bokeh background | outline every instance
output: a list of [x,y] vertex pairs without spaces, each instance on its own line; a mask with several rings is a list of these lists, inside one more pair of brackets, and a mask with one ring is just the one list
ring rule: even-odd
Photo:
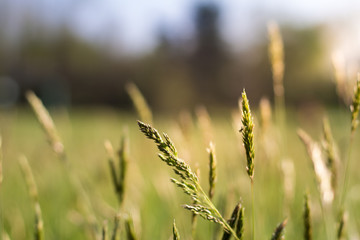
[[0,105],[5,107],[24,102],[23,92],[29,89],[33,89],[48,106],[60,104],[70,106],[107,105],[127,109],[131,104],[123,86],[128,82],[134,82],[141,90],[154,110],[174,112],[200,104],[216,107],[235,106],[243,88],[247,89],[252,101],[257,102],[263,95],[272,99],[272,80],[267,48],[267,23],[271,20],[278,22],[284,40],[285,50],[285,92],[287,105],[297,105],[306,102],[337,103],[331,59],[334,52],[340,53],[346,62],[349,79],[354,80],[359,62],[360,38],[360,4],[357,0],[337,1],[303,1],[291,2],[283,0],[265,1],[243,1],[227,0],[223,1],[179,0],[166,1],[122,0],[85,1],[57,0],[1,0],[0,6]]
[[[326,219],[337,218],[338,204],[322,214],[313,166],[296,132],[300,126],[318,143],[323,142],[322,119],[327,114],[339,152],[337,196],[341,192],[346,158],[350,161],[348,194],[344,208],[349,215],[346,233],[349,239],[360,239],[360,199],[359,150],[359,131],[353,137],[353,150],[351,155],[349,96],[353,96],[353,88],[360,62],[360,0],[307,0],[297,1],[275,0],[76,0],[0,0],[0,123],[3,181],[0,185],[0,239],[32,239],[34,234],[34,209],[17,161],[22,154],[26,155],[37,183],[46,239],[101,239],[102,227],[107,225],[112,232],[114,216],[120,212],[123,222],[129,216],[133,218],[135,231],[139,239],[170,239],[174,217],[182,239],[191,239],[191,214],[180,206],[192,201],[169,182],[174,173],[158,159],[156,146],[141,134],[136,123],[137,116],[126,88],[130,82],[135,83],[153,111],[153,124],[159,131],[168,133],[177,147],[180,155],[192,168],[200,170],[200,180],[204,189],[208,190],[208,154],[209,140],[215,143],[218,160],[218,181],[213,202],[224,216],[230,216],[233,207],[241,199],[245,210],[245,238],[250,239],[252,201],[249,179],[246,173],[246,159],[239,131],[241,124],[238,100],[245,87],[255,122],[255,213],[256,239],[269,239],[276,225],[287,217],[286,239],[298,239],[303,233],[302,215],[304,203],[304,193],[308,192],[312,210],[314,239],[335,239],[335,227],[328,227],[330,237],[325,236]],[[286,109],[280,104],[274,107],[273,81],[268,51],[269,40],[267,26],[270,21],[277,22],[283,38],[285,67],[284,80]],[[118,151],[122,135],[129,140],[129,159],[123,208],[119,210],[108,164],[108,156],[104,148],[104,140],[109,139]],[[42,130],[25,97],[26,90],[33,90],[49,110],[63,144],[70,167],[66,167],[50,147]],[[221,234],[221,228],[200,219],[193,239],[214,239]],[[81,201],[81,193],[71,181],[72,174],[77,177],[88,200]],[[265,113],[256,107],[263,96],[271,101],[264,104]],[[125,227],[121,221],[121,239],[125,239]],[[335,80],[344,79],[343,85],[336,85]]]

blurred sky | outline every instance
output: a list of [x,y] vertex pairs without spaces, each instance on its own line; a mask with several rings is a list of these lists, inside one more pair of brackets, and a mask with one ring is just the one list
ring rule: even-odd
[[[81,36],[88,39],[108,44],[121,51],[133,54],[139,54],[149,51],[155,45],[159,31],[163,31],[172,36],[186,39],[193,31],[193,8],[197,3],[206,2],[214,2],[219,5],[221,12],[220,18],[221,30],[225,40],[236,49],[240,49],[259,38],[259,30],[264,29],[266,21],[273,19],[283,24],[306,26],[326,23],[338,33],[339,43],[343,45],[355,44],[359,50],[360,34],[360,22],[359,18],[360,6],[360,0],[305,0],[299,1],[277,0],[224,0],[220,1],[184,0],[75,0],[1,0],[0,5],[0,13],[7,15],[7,24],[10,28],[9,35],[16,35],[19,23],[27,17],[37,18],[44,22],[45,26],[51,27],[66,23]],[[355,47],[351,47],[353,53]]]

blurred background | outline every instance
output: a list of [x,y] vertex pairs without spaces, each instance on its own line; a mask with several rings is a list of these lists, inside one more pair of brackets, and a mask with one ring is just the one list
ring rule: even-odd
[[28,89],[33,89],[46,105],[86,106],[103,105],[126,109],[130,107],[131,103],[124,86],[129,82],[135,82],[155,111],[176,111],[201,104],[211,107],[235,106],[243,88],[246,88],[251,100],[256,102],[263,96],[273,99],[272,80],[268,54],[267,24],[271,19],[278,23],[283,36],[285,52],[285,75],[284,79],[286,103],[290,106],[313,102],[330,105],[338,102],[335,91],[334,76],[331,60],[334,52],[340,53],[346,64],[348,78],[354,80],[359,65],[360,41],[360,2],[355,0],[340,1],[330,0],[289,2],[284,0],[263,1],[237,0],[212,1],[192,0],[151,1],[137,0],[90,0],[86,1],[56,0],[1,0],[0,5],[0,105],[6,108],[24,102],[24,92]]

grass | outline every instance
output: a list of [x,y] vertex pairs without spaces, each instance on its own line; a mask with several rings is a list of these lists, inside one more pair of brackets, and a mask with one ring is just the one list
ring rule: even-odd
[[[105,109],[91,110],[78,109],[68,113],[52,111],[52,115],[72,163],[74,171],[79,177],[94,206],[98,232],[101,233],[103,221],[108,220],[110,234],[114,224],[113,219],[117,212],[118,200],[114,192],[108,164],[108,156],[103,147],[103,141],[108,138],[115,146],[119,146],[124,126],[128,126],[129,152],[128,175],[124,205],[133,218],[135,232],[140,239],[168,239],[172,233],[171,224],[175,217],[178,230],[182,239],[191,239],[191,214],[182,210],[181,205],[190,201],[170,183],[172,175],[161,161],[157,160],[155,147],[137,131],[136,116]],[[74,190],[66,176],[66,170],[46,141],[30,109],[18,109],[2,115],[2,132],[4,157],[3,162],[4,179],[1,188],[1,206],[2,228],[14,239],[25,239],[33,237],[34,223],[34,215],[23,178],[16,162],[21,152],[28,157],[37,184],[44,224],[44,235],[46,239],[90,239],[81,208],[76,201]],[[289,146],[288,151],[294,164],[295,174],[294,196],[289,204],[290,211],[285,217],[282,201],[282,176],[279,172],[277,164],[268,158],[261,145],[257,144],[256,180],[255,195],[264,197],[257,197],[254,204],[256,208],[256,239],[270,238],[275,226],[287,216],[288,221],[285,231],[286,239],[296,239],[303,234],[303,193],[309,191],[312,209],[313,239],[325,239],[321,212],[316,197],[317,191],[313,180],[313,171],[305,151],[294,130],[300,125],[313,136],[321,136],[321,120],[306,122],[299,112],[288,111],[288,128],[286,132]],[[251,195],[245,157],[236,132],[232,129],[230,110],[228,116],[212,116],[217,159],[217,183],[213,201],[225,218],[231,215],[232,207],[241,199],[245,210],[244,239],[249,239],[251,226],[249,220],[251,205]],[[206,151],[207,145],[203,143],[201,130],[195,124],[188,141],[191,167],[198,164],[203,176],[200,181],[202,186],[208,186],[208,173],[209,157]],[[351,211],[350,219],[360,215],[360,210],[356,203],[359,178],[356,173],[358,162],[353,160],[353,168],[349,169],[348,207]],[[165,116],[156,118],[154,122],[171,135],[176,146],[184,141],[173,119]],[[196,239],[210,239],[213,233],[223,234],[216,227],[199,218],[196,232]],[[341,110],[330,109],[329,120],[332,126],[346,126],[350,120]],[[345,142],[346,135],[341,129],[333,128],[334,138]],[[360,154],[358,149],[354,148],[352,155],[354,159]],[[356,232],[356,220],[353,227],[348,226],[347,231]],[[355,134],[354,145],[358,144],[360,139]],[[255,129],[255,142],[260,133]],[[181,157],[182,149],[181,145],[178,150]]]
[[[107,109],[73,110],[57,109],[50,114],[35,95],[29,91],[26,96],[38,120],[28,110],[15,108],[1,113],[0,170],[0,223],[1,239],[54,239],[170,239],[225,239],[300,239],[343,239],[360,236],[360,208],[357,203],[360,199],[358,192],[360,177],[356,171],[360,164],[356,159],[360,152],[356,147],[360,141],[356,131],[360,104],[360,84],[358,80],[350,110],[338,109],[329,109],[326,115],[316,108],[312,114],[285,108],[283,81],[284,71],[283,43],[277,25],[269,24],[269,52],[274,82],[275,109],[275,120],[272,120],[271,106],[266,99],[261,102],[258,112],[252,104],[251,109],[244,89],[238,111],[229,109],[228,115],[213,115],[204,107],[197,108],[193,117],[188,111],[172,118],[164,116],[153,119],[152,113],[140,91],[134,84],[128,84],[127,89],[141,120],[152,125],[137,121],[134,115]],[[25,178],[21,178],[16,161],[22,153],[29,158],[21,157],[19,163]],[[164,166],[165,162],[174,171],[168,171]],[[156,129],[160,129],[167,133],[160,134]],[[149,143],[143,135],[150,139],[154,144]],[[234,123],[229,121],[232,114]]]

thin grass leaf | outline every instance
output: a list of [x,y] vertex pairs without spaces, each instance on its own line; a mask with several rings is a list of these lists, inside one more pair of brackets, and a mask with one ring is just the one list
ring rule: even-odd
[[101,239],[104,240],[108,240],[108,225],[107,221],[104,221],[102,227],[102,234]]
[[38,198],[38,192],[36,183],[30,166],[26,157],[22,155],[19,159],[19,163],[24,177],[26,182],[30,198],[32,199],[34,205],[35,217],[35,223],[34,236],[35,240],[43,240],[44,238],[44,231],[42,214],[39,201]]
[[120,214],[116,214],[115,218],[114,219],[114,226],[111,238],[111,240],[116,240],[117,238],[118,232],[120,228]]

